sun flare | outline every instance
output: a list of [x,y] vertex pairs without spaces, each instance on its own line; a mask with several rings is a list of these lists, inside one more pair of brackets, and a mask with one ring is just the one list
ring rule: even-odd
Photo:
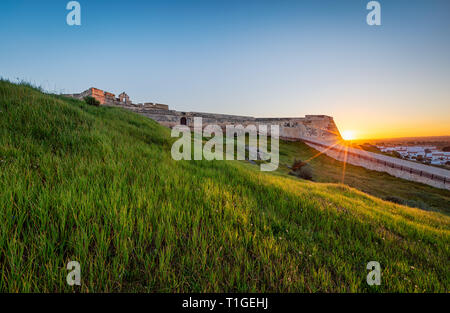
[[344,130],[346,131],[343,131],[341,135],[344,140],[353,140],[355,139],[355,135],[354,131],[348,130]]

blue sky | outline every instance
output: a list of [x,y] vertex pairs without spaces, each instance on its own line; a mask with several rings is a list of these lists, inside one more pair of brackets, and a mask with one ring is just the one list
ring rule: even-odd
[[66,1],[41,1],[1,0],[0,37],[2,41],[0,52],[0,75],[11,80],[24,79],[54,92],[78,92],[93,86],[116,93],[126,91],[134,102],[152,101],[169,104],[173,109],[259,116],[302,116],[306,114],[325,114],[333,116],[341,130],[354,130],[358,137],[384,137],[388,131],[393,136],[450,135],[450,1],[417,1],[397,0],[381,1],[382,26],[366,25],[366,0],[316,1],[185,0],[181,1],[81,1],[82,26],[66,25]]

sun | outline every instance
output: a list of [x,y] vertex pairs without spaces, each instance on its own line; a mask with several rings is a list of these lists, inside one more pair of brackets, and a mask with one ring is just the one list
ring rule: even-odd
[[348,130],[346,130],[341,133],[343,139],[348,141],[349,140],[353,140],[355,139],[355,135],[354,131]]

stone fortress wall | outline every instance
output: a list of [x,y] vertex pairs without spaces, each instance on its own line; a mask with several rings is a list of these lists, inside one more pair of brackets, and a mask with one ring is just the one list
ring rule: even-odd
[[[250,125],[279,125],[280,133],[280,138],[286,140],[299,140],[304,137],[325,141],[335,141],[341,139],[340,135],[332,117],[321,115],[308,115],[304,117],[292,118],[257,118],[253,117],[199,112],[185,112],[170,110],[151,110],[144,108],[133,108],[132,110],[136,112],[152,119],[163,125],[171,128],[177,125],[186,125],[192,128],[194,124],[194,117],[201,117],[204,128],[209,124],[219,125],[225,131],[227,125],[235,125],[237,124],[245,126]],[[270,127],[268,127],[268,133],[270,136]]]
[[[65,94],[65,96],[76,98],[81,100],[87,96],[93,97],[99,101],[101,105],[123,107],[150,118],[165,126],[172,128],[177,125],[186,125],[193,128],[194,121],[194,117],[202,117],[202,121],[204,126],[211,124],[219,125],[225,130],[226,125],[231,125],[240,124],[244,126],[250,125],[279,125],[280,129],[280,138],[286,140],[299,140],[303,138],[310,138],[327,142],[334,142],[342,139],[332,117],[324,115],[306,115],[305,117],[283,118],[258,118],[247,116],[243,116],[220,114],[197,112],[183,112],[174,110],[170,110],[168,105],[155,103],[134,104],[125,92],[121,93],[117,99],[114,94],[95,88],[91,88],[79,94]],[[270,126],[268,132],[270,136]]]
[[[172,128],[177,125],[186,125],[193,128],[194,117],[202,117],[203,128],[210,124],[220,125],[225,132],[226,125],[279,125],[281,139],[295,141],[302,141],[319,151],[335,159],[376,171],[385,172],[397,177],[426,184],[439,188],[450,190],[450,171],[435,167],[352,148],[344,144],[338,129],[332,117],[324,115],[306,115],[305,117],[267,118],[197,112],[186,112],[171,110],[167,105],[155,103],[133,104],[128,96],[124,91],[117,99],[114,94],[106,92],[96,88],[91,88],[79,94],[66,94],[65,96],[81,99],[87,96],[91,96],[97,99],[101,105],[122,107],[152,119],[164,126]],[[270,135],[270,127],[268,129]]]

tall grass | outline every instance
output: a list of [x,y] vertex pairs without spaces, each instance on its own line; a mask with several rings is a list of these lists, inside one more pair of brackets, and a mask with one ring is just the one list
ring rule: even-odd
[[[170,155],[171,139],[168,130],[149,119],[118,108],[92,107],[79,101],[46,95],[28,86],[15,85],[2,81],[0,88],[0,291],[17,292],[132,292],[218,292],[222,291],[341,292],[427,292],[448,291],[450,274],[448,270],[450,222],[448,216],[389,203],[342,185],[305,182],[287,177],[260,172],[241,161],[173,161]],[[366,284],[366,264],[374,259],[382,265],[382,286],[371,287]],[[82,287],[69,287],[66,282],[66,265],[71,260],[81,263]]]

